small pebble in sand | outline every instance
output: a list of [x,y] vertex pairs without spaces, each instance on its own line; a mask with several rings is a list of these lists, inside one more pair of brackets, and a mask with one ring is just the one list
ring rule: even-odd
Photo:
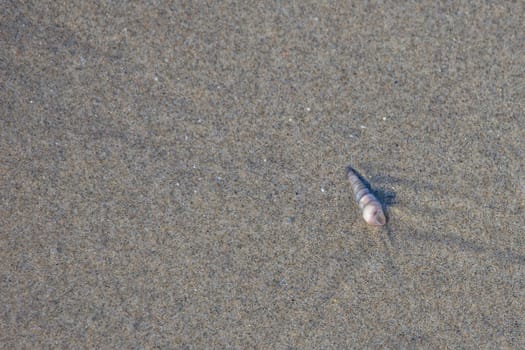
[[381,226],[386,224],[386,217],[383,211],[382,206],[378,199],[373,195],[352,167],[347,167],[347,175],[354,193],[357,202],[363,213],[363,218],[369,225],[376,226]]

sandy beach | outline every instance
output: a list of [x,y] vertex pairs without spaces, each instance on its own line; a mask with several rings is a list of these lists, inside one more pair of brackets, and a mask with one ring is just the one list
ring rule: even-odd
[[[0,8],[0,349],[446,349],[525,349],[525,10],[522,2],[483,3],[452,1],[441,5],[431,1],[402,5],[392,2],[360,2],[294,1],[257,3],[188,1],[168,2],[4,2]],[[377,229],[364,223],[344,171],[350,164],[364,177],[387,210],[388,224]]]

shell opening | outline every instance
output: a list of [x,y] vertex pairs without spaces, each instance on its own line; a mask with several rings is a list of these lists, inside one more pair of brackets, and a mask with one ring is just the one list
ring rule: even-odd
[[363,217],[366,222],[370,225],[375,226],[381,226],[386,224],[386,218],[383,212],[381,205],[377,202],[371,202],[363,208]]

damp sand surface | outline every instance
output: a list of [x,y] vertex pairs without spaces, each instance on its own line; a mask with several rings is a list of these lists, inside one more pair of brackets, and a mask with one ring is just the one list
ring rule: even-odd
[[[525,174],[523,12],[519,2],[481,5],[454,1],[443,6],[429,2],[405,5],[379,4],[268,3],[256,5],[186,2],[173,6],[108,2],[96,6],[73,0],[67,4],[34,6],[8,2],[0,12],[0,348],[158,348],[162,349],[493,348],[525,348]],[[350,164],[364,177],[387,210],[388,224],[376,230],[363,221],[344,171]]]

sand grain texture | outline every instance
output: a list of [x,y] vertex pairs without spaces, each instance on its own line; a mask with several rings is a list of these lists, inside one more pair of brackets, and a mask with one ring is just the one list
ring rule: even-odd
[[[402,6],[389,2],[353,6],[335,2],[264,2],[254,6],[236,2],[189,2],[138,4],[123,2],[2,2],[0,16],[0,349],[84,348],[111,349],[175,349],[480,348],[525,348],[525,169],[524,158],[525,142],[525,23],[523,3],[478,4],[455,0],[442,6],[430,1]],[[344,172],[350,164],[365,176],[388,208],[389,225],[377,231],[364,224]]]

